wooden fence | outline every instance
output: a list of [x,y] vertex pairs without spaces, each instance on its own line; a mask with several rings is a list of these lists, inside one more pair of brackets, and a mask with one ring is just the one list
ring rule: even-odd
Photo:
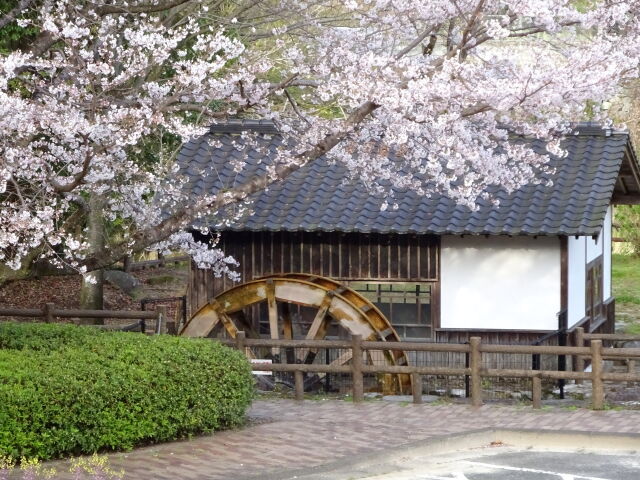
[[[577,327],[575,333],[575,341],[577,347],[584,347],[588,342],[596,340],[607,342],[621,342],[636,341],[640,342],[640,335],[620,334],[590,333],[586,333],[583,327]],[[625,360],[627,364],[627,373],[631,374],[635,372],[636,368],[636,360],[635,356],[630,356],[621,358],[617,355],[617,359]],[[587,360],[584,356],[576,356],[575,365],[576,371],[584,371],[586,366]],[[636,350],[634,349],[616,349],[620,351]],[[581,381],[577,381],[576,383],[581,383]]]
[[174,319],[175,319],[173,327],[167,316],[167,321],[168,333],[176,333],[179,328],[187,322],[187,295],[182,296],[164,297],[153,298],[149,297],[140,299],[140,307],[142,311],[147,311],[147,306],[151,305],[155,305],[155,310],[160,305],[167,307],[167,311],[175,311]]
[[[422,375],[454,376],[469,376],[471,383],[470,394],[472,405],[481,406],[483,402],[482,393],[482,378],[530,378],[532,383],[532,408],[541,408],[542,400],[541,379],[546,378],[582,381],[587,379],[592,385],[592,407],[597,410],[604,409],[604,381],[640,382],[640,375],[633,373],[609,373],[603,371],[603,358],[621,359],[640,358],[640,349],[614,348],[603,348],[601,339],[592,338],[589,347],[507,345],[483,344],[480,337],[471,337],[469,344],[364,341],[356,334],[349,341],[333,340],[294,340],[248,339],[243,332],[238,332],[236,339],[225,341],[246,353],[246,349],[253,347],[323,349],[346,349],[351,351],[351,365],[280,363],[251,365],[254,371],[294,372],[295,398],[302,401],[304,395],[304,373],[335,373],[350,374],[352,378],[353,400],[358,403],[364,399],[364,374],[406,374],[411,376],[413,403],[422,403]],[[591,359],[592,372],[513,369],[489,369],[482,366],[483,353],[546,355],[570,356]],[[456,368],[424,366],[368,365],[363,363],[363,352],[373,350],[390,350],[469,353],[469,368]]]
[[155,320],[155,334],[163,333],[166,329],[171,333],[172,327],[175,331],[175,322],[171,322],[167,321],[167,310],[166,306],[159,305],[156,311],[130,311],[94,310],[72,309],[57,309],[53,303],[46,303],[42,308],[36,309],[0,308],[0,317],[40,318],[46,323],[54,322],[55,318],[78,318],[101,319],[136,319],[139,321],[134,324],[122,326],[111,326],[97,325],[97,327],[119,330],[134,330],[138,327],[142,333],[146,331],[146,320]]
[[[542,396],[541,379],[590,381],[592,386],[592,403],[594,409],[604,409],[604,381],[631,382],[640,382],[640,374],[635,373],[635,362],[640,356],[640,348],[605,348],[602,341],[640,341],[640,335],[599,334],[586,333],[579,327],[576,336],[577,346],[503,345],[482,343],[481,337],[471,337],[468,344],[363,341],[361,336],[355,335],[349,340],[311,340],[247,339],[244,332],[239,332],[234,340],[220,340],[246,353],[248,348],[257,347],[280,349],[294,348],[311,349],[345,349],[350,351],[351,365],[290,363],[254,364],[252,369],[258,371],[293,372],[295,381],[295,398],[302,401],[304,395],[304,373],[350,374],[352,378],[353,400],[357,402],[362,401],[364,396],[364,374],[383,374],[410,375],[414,403],[422,403],[422,377],[426,375],[468,377],[470,381],[470,394],[472,405],[479,406],[483,403],[482,378],[529,378],[532,383],[532,403],[534,408],[541,408]],[[137,319],[142,331],[145,331],[145,320],[156,320],[155,333],[171,332],[176,328],[167,321],[167,307],[160,305],[156,311],[126,311],[58,309],[51,303],[47,303],[42,309],[0,308],[0,316],[41,318],[47,323],[59,318]],[[369,365],[364,363],[363,354],[368,351],[395,351],[459,353],[469,354],[468,368],[456,368],[432,366]],[[577,371],[483,368],[483,357],[484,353],[497,354],[553,355],[574,357]],[[627,373],[604,372],[603,359],[626,360],[630,366]],[[584,372],[584,366],[588,360],[592,364],[591,372]],[[129,325],[115,329],[134,329]]]

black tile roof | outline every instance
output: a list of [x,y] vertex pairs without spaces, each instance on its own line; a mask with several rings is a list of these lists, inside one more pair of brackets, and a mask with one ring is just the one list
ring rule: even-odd
[[[481,200],[476,211],[460,205],[445,196],[435,194],[430,197],[420,196],[411,191],[395,191],[395,201],[400,208],[381,211],[380,207],[385,198],[371,195],[363,185],[356,182],[344,184],[345,168],[342,164],[331,164],[322,157],[299,170],[284,180],[255,195],[251,211],[229,225],[211,224],[214,228],[241,231],[321,231],[442,234],[539,235],[597,235],[604,219],[629,140],[628,134],[604,129],[593,125],[582,125],[574,134],[564,139],[563,147],[569,152],[565,158],[552,157],[550,165],[555,167],[551,187],[544,183],[527,185],[509,195],[498,187],[491,192],[499,201],[499,206]],[[209,135],[185,144],[178,157],[180,172],[187,175],[187,189],[194,195],[210,193],[244,183],[253,176],[263,174],[270,157],[263,152],[274,152],[282,140],[268,122],[242,121],[213,126]],[[261,153],[252,147],[239,152],[231,142],[243,142],[239,132],[248,130],[260,132]],[[234,158],[248,162],[240,173],[235,173],[231,162]],[[541,153],[545,152],[544,142],[531,140],[533,148]],[[218,147],[209,145],[212,139],[220,143]]]

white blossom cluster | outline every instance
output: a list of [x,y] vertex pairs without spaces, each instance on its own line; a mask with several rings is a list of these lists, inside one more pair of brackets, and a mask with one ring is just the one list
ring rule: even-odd
[[[83,234],[77,239],[63,233],[72,213],[82,209],[88,195],[99,195],[105,200],[105,214],[108,220],[123,219],[135,229],[157,224],[161,218],[162,202],[176,201],[180,180],[167,182],[166,177],[172,173],[173,163],[158,162],[150,168],[135,161],[133,156],[149,136],[158,132],[173,133],[186,141],[207,131],[200,122],[186,121],[179,107],[237,96],[237,81],[253,82],[252,65],[234,69],[234,81],[222,77],[225,65],[243,53],[245,47],[219,30],[202,31],[197,18],[189,18],[176,27],[166,28],[161,18],[144,15],[101,15],[80,1],[44,1],[34,19],[19,21],[22,26],[34,25],[56,42],[46,54],[13,52],[0,59],[0,212],[0,261],[17,270],[23,257],[36,247],[57,259],[66,258],[70,265],[81,266],[87,249],[79,247]],[[190,59],[180,57],[184,49],[189,49]],[[174,69],[171,74],[162,74],[158,69]],[[153,196],[163,201],[150,201]]]
[[[529,148],[508,142],[509,135],[519,134],[546,140],[552,153],[558,154],[558,135],[568,132],[571,123],[584,120],[586,104],[596,105],[614,96],[622,80],[638,76],[639,2],[595,2],[583,12],[569,2],[549,0],[537,2],[505,1],[442,1],[393,2],[384,0],[347,3],[358,20],[356,25],[328,31],[314,44],[314,62],[298,68],[304,75],[324,80],[305,99],[317,105],[331,101],[347,113],[370,101],[378,107],[329,153],[331,158],[345,163],[354,178],[373,186],[382,178],[398,188],[409,188],[425,196],[437,189],[471,208],[489,185],[499,185],[509,192],[536,178],[536,173],[545,167],[548,157],[536,154]],[[307,145],[315,143],[323,134],[345,129],[343,118],[319,121],[315,118],[313,127],[302,124]],[[436,39],[433,51],[405,50],[421,33]],[[396,163],[388,160],[389,151],[402,157],[410,174],[400,175]],[[594,108],[592,120],[605,120]]]
[[[622,82],[637,77],[640,46],[640,0],[569,2],[562,0],[420,0],[405,2],[386,0],[349,0],[343,7],[321,0],[282,0],[277,11],[242,17],[252,6],[239,0],[229,3],[233,16],[225,19],[216,3],[184,1],[199,8],[172,25],[166,16],[140,10],[150,2],[133,2],[129,13],[124,2],[86,2],[44,0],[18,22],[39,28],[47,48],[1,55],[0,66],[0,260],[16,269],[31,250],[38,247],[78,266],[98,267],[126,253],[158,245],[189,250],[197,263],[229,276],[235,261],[184,233],[200,219],[212,219],[210,225],[228,225],[232,219],[218,217],[222,210],[246,214],[251,195],[321,155],[346,165],[350,181],[361,181],[379,195],[389,195],[391,187],[409,189],[426,196],[438,190],[472,209],[491,185],[511,191],[534,179],[549,158],[508,140],[515,134],[547,140],[549,153],[561,155],[558,139],[589,110],[591,120],[605,120],[597,105],[615,95]],[[229,116],[272,119],[279,128],[285,140],[265,178],[186,198],[171,154],[148,164],[139,160],[147,140],[163,135],[176,135],[185,142]],[[121,241],[111,249],[112,257],[95,259],[84,250],[86,232],[72,221],[92,194],[104,198],[106,218],[125,226]],[[240,179],[244,168],[241,141],[230,163]],[[394,204],[390,195],[381,208]]]
[[240,274],[233,269],[240,264],[232,257],[226,255],[220,248],[215,248],[219,240],[219,237],[215,237],[210,245],[195,240],[192,233],[186,232],[179,232],[174,234],[166,240],[155,245],[153,248],[168,253],[176,249],[189,253],[198,268],[211,270],[214,276],[218,278],[225,276],[234,281],[240,281]]

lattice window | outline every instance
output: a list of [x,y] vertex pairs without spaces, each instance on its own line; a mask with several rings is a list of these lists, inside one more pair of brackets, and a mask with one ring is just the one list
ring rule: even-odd
[[398,333],[402,338],[421,339],[428,339],[432,337],[431,299],[432,295],[432,284],[426,282],[416,283],[394,282],[344,282],[374,303],[391,322]]

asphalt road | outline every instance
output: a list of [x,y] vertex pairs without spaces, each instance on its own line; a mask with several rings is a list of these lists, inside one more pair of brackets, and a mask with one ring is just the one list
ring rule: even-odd
[[418,451],[400,451],[385,457],[369,457],[365,460],[322,471],[307,472],[273,477],[278,479],[317,480],[498,480],[640,480],[640,454],[636,451],[612,451],[557,449],[562,451],[517,447],[500,444],[464,449],[452,452],[433,455]]
[[626,455],[620,454],[605,455],[590,453],[534,451],[507,451],[499,454],[500,449],[496,449],[494,454],[466,455],[445,456],[436,461],[429,459],[420,464],[420,459],[413,459],[405,466],[399,464],[400,471],[368,477],[368,480],[518,480],[640,480],[640,455],[630,454]]

